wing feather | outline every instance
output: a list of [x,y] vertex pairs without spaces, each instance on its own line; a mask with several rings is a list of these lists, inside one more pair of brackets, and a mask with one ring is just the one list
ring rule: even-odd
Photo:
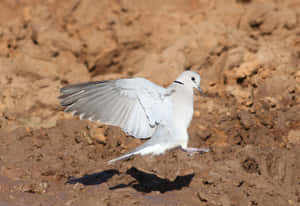
[[169,106],[165,106],[168,101],[166,97],[169,91],[162,87],[158,86],[147,80],[142,78],[135,78],[133,79],[123,79],[117,80],[82,83],[67,86],[61,89],[60,104],[66,107],[64,112],[71,112],[75,115],[79,115],[83,119],[87,119],[115,126],[119,126],[127,133],[137,138],[146,138],[151,137],[155,129],[156,125],[162,121],[163,115],[166,111],[170,110]]

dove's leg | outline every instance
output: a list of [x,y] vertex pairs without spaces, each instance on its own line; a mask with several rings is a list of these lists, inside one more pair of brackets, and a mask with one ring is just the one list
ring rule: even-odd
[[186,147],[187,148],[182,148],[183,151],[191,153],[205,153],[210,151],[210,149],[208,148],[200,148]]

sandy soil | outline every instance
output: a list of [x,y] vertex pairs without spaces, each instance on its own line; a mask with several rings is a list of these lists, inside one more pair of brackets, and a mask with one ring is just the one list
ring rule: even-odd
[[[99,0],[49,0],[45,1],[31,0],[1,0],[0,5],[0,199],[0,206],[71,205],[105,205],[109,206],[146,205],[268,206],[300,205],[300,22],[300,1],[294,0],[279,1],[275,0],[170,0],[162,1],[134,0],[130,1],[120,0],[111,1]],[[120,129],[80,120],[62,112],[58,99],[59,88],[72,83],[139,76],[148,78],[164,87],[185,69],[197,70],[202,78],[203,95],[197,94],[195,98],[195,114],[190,129],[190,147],[212,147],[212,152],[206,154],[189,156],[180,150],[169,151],[166,155],[137,157],[108,166],[107,161],[139,145],[141,141],[126,136]]]

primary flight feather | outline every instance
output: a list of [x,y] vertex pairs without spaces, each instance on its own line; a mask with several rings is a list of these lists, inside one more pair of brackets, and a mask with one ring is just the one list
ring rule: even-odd
[[144,155],[151,154],[156,155],[161,154],[168,150],[179,147],[188,152],[207,152],[209,149],[193,148],[187,147],[189,137],[187,131],[193,115],[193,99],[194,95],[193,90],[195,88],[201,92],[200,83],[200,77],[198,73],[190,71],[185,71],[170,85],[166,88],[161,87],[143,78],[123,79],[104,81],[81,83],[67,86],[61,89],[61,105],[66,107],[64,112],[71,112],[75,115],[79,115],[81,119],[87,119],[91,121],[96,121],[110,125],[118,126],[129,135],[140,139],[149,138],[149,140],[129,153],[110,161],[110,163],[127,158],[133,155]]

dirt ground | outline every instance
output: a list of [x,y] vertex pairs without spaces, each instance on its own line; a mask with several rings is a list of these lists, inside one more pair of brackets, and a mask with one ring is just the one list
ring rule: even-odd
[[[46,0],[0,0],[0,202],[0,206],[88,205],[98,206],[156,205],[255,206],[300,206],[300,0],[167,0],[163,1],[155,0]],[[109,166],[107,161],[127,152],[143,142],[127,136],[118,128],[81,120],[64,113],[57,98],[60,88],[69,84],[88,81],[133,77],[145,77],[163,86],[167,86],[180,73],[187,69],[199,72],[202,79],[203,95],[196,94],[194,119],[189,129],[190,139],[189,145],[195,147],[211,147],[212,152],[190,156],[180,150],[174,150],[160,156],[135,157]]]

